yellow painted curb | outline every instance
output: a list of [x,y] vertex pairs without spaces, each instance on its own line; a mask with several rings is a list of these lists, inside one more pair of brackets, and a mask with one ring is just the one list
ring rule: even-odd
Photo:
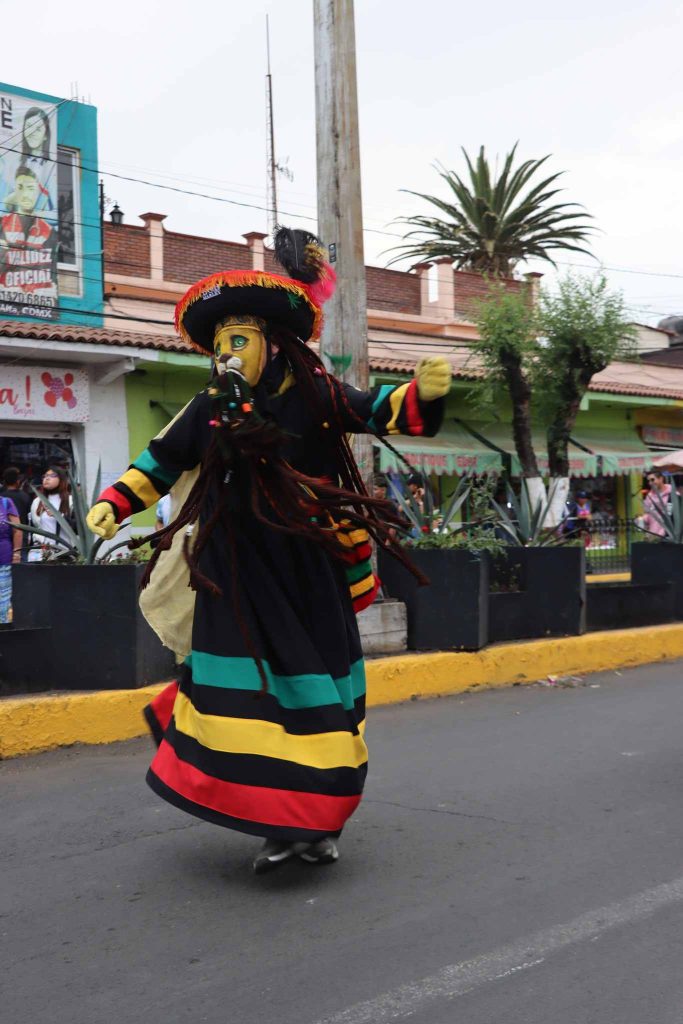
[[618,572],[616,573],[594,574],[590,574],[586,576],[586,581],[588,584],[603,583],[626,582],[630,582],[632,577],[630,572]]
[[[532,683],[548,675],[576,674],[629,667],[649,663],[683,658],[683,622],[670,625],[593,633],[578,637],[556,638],[491,646],[479,652],[442,652],[402,655],[371,660],[367,663],[368,705],[377,706],[395,703],[417,697],[458,694],[475,688],[499,687],[516,683]],[[161,684],[134,690],[11,698],[0,700],[0,759],[76,743],[99,744],[134,738],[147,732],[141,710],[161,688]]]

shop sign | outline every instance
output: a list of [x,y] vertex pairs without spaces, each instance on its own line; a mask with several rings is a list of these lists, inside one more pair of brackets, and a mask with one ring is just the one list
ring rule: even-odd
[[[493,452],[484,454],[460,452],[456,450],[443,452],[413,451],[402,450],[402,454],[411,466],[425,473],[439,475],[460,475],[468,473],[480,474],[494,471],[500,468],[500,456]],[[405,471],[405,466],[395,457],[391,451],[383,447],[381,450],[380,467],[382,471]]]
[[55,421],[60,422],[86,422],[89,417],[89,382],[86,370],[36,366],[35,367],[0,365],[0,421],[25,422]]
[[647,444],[657,447],[683,447],[683,428],[648,426],[642,426],[642,440]]

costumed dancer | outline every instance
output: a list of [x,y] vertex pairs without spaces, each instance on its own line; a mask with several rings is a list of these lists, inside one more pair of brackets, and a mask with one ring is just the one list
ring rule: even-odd
[[360,801],[367,769],[367,749],[364,741],[365,673],[355,613],[372,603],[379,585],[370,568],[370,535],[407,561],[394,536],[402,524],[393,504],[367,495],[346,437],[349,431],[433,436],[439,428],[452,372],[443,358],[424,359],[411,382],[362,392],[331,377],[308,341],[320,338],[323,303],[334,291],[334,275],[315,236],[279,228],[274,253],[289,276],[250,270],[217,273],[195,284],[176,307],[176,329],[194,348],[213,357],[213,378],[92,508],[87,523],[97,534],[110,539],[124,520],[171,493],[173,520],[155,535],[156,545],[142,585],[141,608],[153,627],[182,662],[178,681],[163,690],[145,711],[158,748],[146,778],[152,790],[172,804],[205,820],[266,839],[253,864],[259,874],[298,856],[311,863],[331,863],[339,857],[335,840]]

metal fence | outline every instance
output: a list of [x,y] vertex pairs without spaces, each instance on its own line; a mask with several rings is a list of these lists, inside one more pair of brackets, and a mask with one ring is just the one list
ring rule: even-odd
[[631,520],[612,517],[594,516],[589,522],[577,524],[576,536],[583,541],[586,551],[586,570],[588,574],[602,574],[626,572],[630,571],[630,554],[632,542],[637,531]]

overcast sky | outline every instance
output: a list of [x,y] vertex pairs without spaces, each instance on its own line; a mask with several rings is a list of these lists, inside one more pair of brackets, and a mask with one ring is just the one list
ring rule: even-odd
[[[634,319],[653,323],[668,312],[683,312],[683,262],[680,239],[683,216],[683,130],[680,55],[683,3],[666,0],[574,0],[573,4],[531,1],[519,6],[498,0],[471,5],[449,0],[355,0],[366,261],[384,266],[382,251],[396,242],[394,218],[425,207],[399,190],[442,191],[433,163],[462,171],[461,145],[473,154],[484,143],[491,156],[503,156],[518,139],[521,158],[552,155],[548,168],[565,171],[566,198],[586,205],[600,230],[592,250],[605,265],[642,273],[609,272],[610,283],[624,291]],[[106,194],[119,202],[131,224],[145,210],[167,213],[167,229],[237,240],[248,230],[266,230],[266,211],[234,204],[265,206],[265,13],[270,15],[277,157],[293,170],[293,183],[280,179],[281,221],[315,228],[315,209],[315,144],[312,0],[200,0],[194,4],[172,0],[124,0],[102,7],[89,0],[65,0],[44,6],[30,26],[33,41],[3,47],[2,74],[4,81],[58,96],[72,95],[71,83],[98,108],[101,169],[219,195],[231,203],[182,195],[105,176]]]

